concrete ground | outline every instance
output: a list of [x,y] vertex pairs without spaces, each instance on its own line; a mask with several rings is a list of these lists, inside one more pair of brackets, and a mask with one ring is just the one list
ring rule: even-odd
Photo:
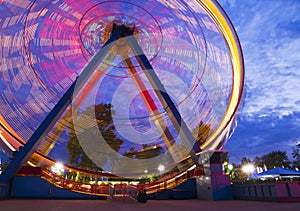
[[0,211],[66,211],[90,211],[96,210],[111,211],[132,211],[136,210],[147,211],[192,211],[197,210],[220,211],[267,211],[295,211],[300,210],[300,203],[287,203],[269,202],[247,201],[240,201],[236,200],[232,201],[204,201],[195,199],[193,200],[148,200],[147,203],[140,203],[131,201],[123,200],[114,201],[98,200],[30,200],[26,199],[22,200],[16,199],[9,199],[5,200],[0,200]]

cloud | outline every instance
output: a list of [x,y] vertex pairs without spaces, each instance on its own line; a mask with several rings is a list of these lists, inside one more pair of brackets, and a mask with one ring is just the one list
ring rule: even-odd
[[243,106],[240,111],[238,126],[235,132],[225,148],[231,150],[230,155],[232,161],[238,163],[243,156],[253,158],[270,152],[273,150],[280,150],[285,151],[290,155],[292,148],[300,138],[300,134],[299,130],[300,126],[300,47],[300,1],[270,0],[254,0],[242,1],[220,0],[219,2],[230,18],[238,34],[243,50],[245,65],[246,82]]
[[239,163],[242,157],[248,157],[252,159],[256,156],[260,156],[268,153],[274,150],[286,151],[291,158],[292,149],[295,145],[300,139],[300,132],[299,128],[300,116],[300,112],[295,112],[291,114],[286,115],[281,118],[274,116],[267,116],[259,118],[244,116],[239,116],[239,125],[236,130],[232,137],[228,143],[225,148],[230,150],[230,161],[235,163]]
[[219,1],[231,19],[238,33],[243,50],[245,60],[246,82],[246,94],[244,106],[241,112],[250,116],[270,115],[275,113],[279,116],[287,115],[294,111],[300,111],[299,101],[300,97],[299,91],[300,87],[300,48],[300,16],[299,12],[300,6],[300,2],[294,1],[285,1],[281,0],[275,1],[258,0],[252,1],[243,1],[236,5],[234,1]]

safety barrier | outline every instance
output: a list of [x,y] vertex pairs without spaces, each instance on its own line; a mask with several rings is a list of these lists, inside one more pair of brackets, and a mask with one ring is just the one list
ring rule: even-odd
[[138,194],[139,192],[137,186],[129,185],[128,185],[127,189],[127,193],[130,198],[134,200],[137,200]]
[[107,184],[101,184],[99,185],[86,183],[73,181],[74,180],[65,179],[64,177],[57,174],[53,172],[48,169],[43,169],[40,177],[46,180],[50,183],[58,187],[71,190],[72,191],[89,194],[103,196],[108,196],[109,194],[109,185]]
[[109,184],[93,184],[81,182],[77,182],[73,180],[68,179],[61,175],[59,175],[47,168],[42,168],[41,173],[41,177],[57,187],[71,190],[71,191],[100,196],[107,196],[112,200],[118,196],[128,196],[131,198],[137,200],[138,194],[145,191],[148,195],[149,194],[155,193],[164,189],[171,189],[176,187],[184,182],[188,179],[186,174],[176,175],[169,175],[160,179],[155,182],[146,184],[128,185],[123,183],[113,185]]
[[259,183],[255,184],[249,183],[247,184],[233,184],[233,195],[234,199],[245,200],[253,200],[272,201],[278,201],[278,200],[275,187],[275,183]]
[[298,182],[290,182],[278,181],[280,182],[268,183],[253,183],[237,184],[233,184],[233,195],[234,199],[248,200],[271,201],[300,201],[300,183]]
[[9,197],[10,185],[8,184],[0,184],[0,198],[8,198]]

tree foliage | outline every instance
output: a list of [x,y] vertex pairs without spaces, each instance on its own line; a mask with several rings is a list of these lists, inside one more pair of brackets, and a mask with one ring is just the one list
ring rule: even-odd
[[4,161],[3,163],[0,163],[0,173],[4,171],[7,167],[8,165],[8,161]]
[[292,164],[295,169],[295,167],[299,169],[300,169],[300,142],[298,143],[297,143],[296,147],[293,148],[292,155],[293,159],[294,159]]
[[246,165],[252,162],[251,161],[248,157],[242,157],[241,161],[241,165]]
[[[261,157],[261,161],[268,169],[276,167],[284,167],[289,168],[291,163],[288,158],[287,154],[285,151],[281,151],[279,150],[277,151],[273,151],[270,153],[266,154]],[[259,166],[262,167],[264,166]]]
[[[117,138],[117,136],[114,131],[115,131],[115,127],[113,124],[112,115],[114,112],[110,104],[97,104],[94,108],[90,107],[86,108],[79,116],[90,117],[95,117],[97,122],[97,127],[86,128],[85,130],[88,130],[90,134],[96,134],[95,129],[99,131],[108,145],[118,153],[123,142],[121,139]],[[95,170],[102,170],[98,166],[94,164],[92,160],[88,157],[82,148],[78,140],[74,129],[74,125],[71,125],[69,135],[69,139],[66,148],[68,152],[69,157],[68,158],[68,164],[82,169]]]
[[248,165],[248,164],[252,163],[250,159],[247,157],[242,157],[240,164],[235,167],[235,179],[236,181],[240,180],[244,180],[248,178],[248,177],[247,173],[244,172],[242,168],[243,168],[244,165]]
[[236,178],[235,180],[238,181],[247,179],[248,175],[242,170],[243,166],[248,164],[251,163],[256,167],[261,167],[259,168],[266,169],[264,168],[270,169],[276,167],[281,167],[290,168],[291,166],[291,161],[289,160],[286,152],[278,150],[279,151],[273,151],[264,155],[260,156],[256,156],[252,162],[248,157],[243,157],[241,160],[240,164],[236,166],[235,174]]
[[137,159],[148,159],[159,156],[163,150],[163,148],[161,146],[157,145],[152,146],[152,145],[143,144],[143,149],[141,150],[137,150],[134,148],[130,148],[130,150],[124,154],[126,156],[130,158]]

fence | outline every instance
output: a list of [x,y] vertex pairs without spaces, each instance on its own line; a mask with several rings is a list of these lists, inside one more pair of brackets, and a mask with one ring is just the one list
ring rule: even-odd
[[233,184],[233,198],[239,200],[247,200],[270,201],[300,201],[300,182],[285,182],[281,181],[283,182],[265,183],[253,183],[237,184]]
[[0,198],[8,198],[9,197],[10,185],[8,184],[0,184]]

